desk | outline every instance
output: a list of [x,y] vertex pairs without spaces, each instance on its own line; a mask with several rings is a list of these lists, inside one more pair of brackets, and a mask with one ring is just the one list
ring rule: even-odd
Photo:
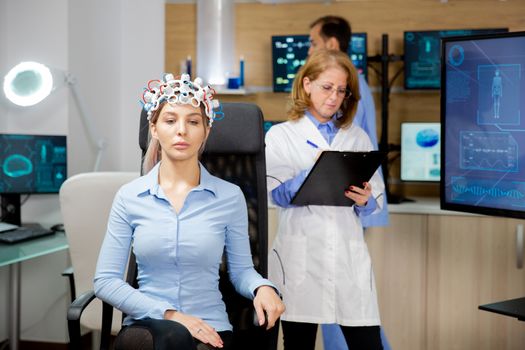
[[20,276],[21,262],[63,250],[68,249],[68,245],[66,237],[64,233],[55,233],[55,234],[27,241],[14,244],[6,244],[0,243],[0,267],[5,266],[9,266],[9,302],[10,300],[9,311],[10,326],[9,333],[9,342],[11,350],[18,350],[20,330]]
[[497,313],[508,316],[513,317],[517,317],[521,321],[525,321],[525,297],[514,299],[483,305],[478,306],[481,311],[482,310]]

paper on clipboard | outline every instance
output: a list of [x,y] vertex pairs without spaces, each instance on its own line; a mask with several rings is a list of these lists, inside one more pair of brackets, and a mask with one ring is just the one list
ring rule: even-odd
[[309,205],[352,206],[355,202],[344,195],[344,191],[351,185],[357,186],[361,187],[363,182],[368,182],[375,172],[386,158],[387,152],[379,151],[360,152],[340,151],[323,151],[303,183],[292,200],[291,204],[300,206]]

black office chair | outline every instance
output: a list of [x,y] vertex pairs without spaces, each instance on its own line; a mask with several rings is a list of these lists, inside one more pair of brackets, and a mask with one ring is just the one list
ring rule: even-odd
[[[255,268],[262,276],[267,277],[268,229],[265,155],[264,148],[263,115],[257,105],[241,103],[223,103],[224,120],[214,122],[201,162],[211,174],[238,185],[244,193],[248,206],[250,244]],[[234,328],[234,349],[272,350],[277,348],[278,325],[269,331],[254,324],[254,313],[252,301],[240,296],[234,289],[227,276],[225,262],[221,267],[219,284],[230,320]],[[90,291],[77,298],[71,305],[68,311],[68,323],[70,342],[74,349],[80,348],[80,317],[82,312],[95,297],[94,293]],[[104,302],[101,336],[101,349],[109,349],[111,322],[113,308]],[[139,136],[139,144],[144,155],[148,142],[148,127],[147,114],[142,110],[140,121]],[[133,254],[131,254],[127,278],[129,284],[136,287],[137,268]],[[129,337],[130,346],[135,345],[137,340],[149,337],[149,333],[137,331],[136,337]],[[124,348],[128,348],[127,344],[119,344]]]

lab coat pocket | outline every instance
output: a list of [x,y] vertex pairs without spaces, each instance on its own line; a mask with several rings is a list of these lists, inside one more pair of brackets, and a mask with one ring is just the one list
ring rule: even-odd
[[353,277],[355,278],[355,283],[360,290],[367,291],[371,291],[373,288],[373,276],[371,259],[365,242],[350,242],[350,252],[352,264]]
[[275,245],[271,252],[269,261],[270,263],[269,272],[271,281],[279,285],[281,289],[289,288],[300,285],[305,279],[306,275],[305,271],[306,267],[306,241],[304,236],[289,235],[282,238],[279,243]]

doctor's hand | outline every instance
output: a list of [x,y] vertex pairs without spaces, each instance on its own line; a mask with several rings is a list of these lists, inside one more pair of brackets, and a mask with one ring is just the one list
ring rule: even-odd
[[186,327],[193,337],[197,339],[203,343],[208,344],[216,348],[223,348],[223,342],[219,335],[215,330],[215,329],[199,318],[173,310],[167,310],[164,314],[164,319],[175,321],[181,324]]
[[263,326],[265,322],[265,312],[267,317],[267,324],[266,328],[267,330],[273,327],[276,321],[285,310],[285,306],[273,287],[265,285],[259,287],[256,291],[256,295],[253,301],[254,306],[258,319],[259,325]]
[[365,206],[367,203],[372,194],[372,187],[370,183],[366,182],[363,183],[363,188],[362,188],[355,186],[349,186],[349,188],[344,192],[346,197],[351,199],[355,201],[356,205],[361,206]]

